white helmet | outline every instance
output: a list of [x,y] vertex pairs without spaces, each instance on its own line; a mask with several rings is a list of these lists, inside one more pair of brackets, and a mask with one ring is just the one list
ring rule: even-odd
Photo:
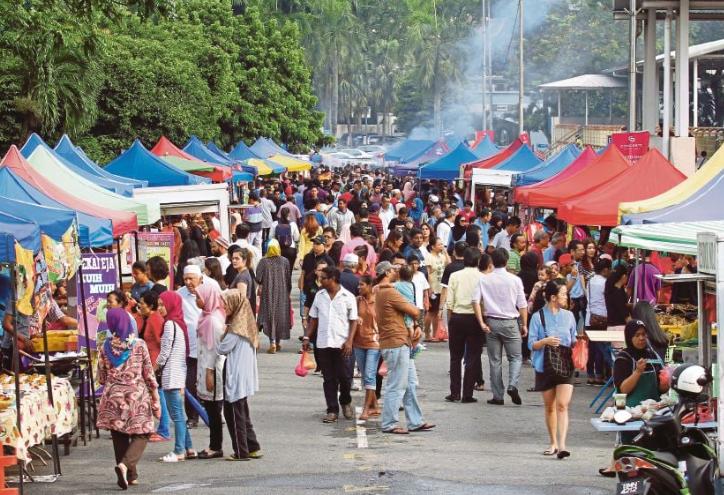
[[678,367],[673,373],[671,379],[671,386],[679,395],[691,397],[696,396],[702,393],[705,387],[710,380],[707,373],[706,369],[702,366],[690,363],[686,363]]

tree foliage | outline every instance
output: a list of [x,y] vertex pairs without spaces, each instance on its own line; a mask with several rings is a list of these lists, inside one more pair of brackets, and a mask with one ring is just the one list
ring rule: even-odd
[[227,147],[242,139],[251,142],[261,135],[285,142],[298,152],[322,139],[322,116],[318,111],[296,24],[263,17],[252,7],[235,16],[230,0],[188,0],[181,2],[154,0],[31,0],[0,19],[0,145],[22,142],[30,132],[38,132],[51,141],[66,132],[101,163],[107,162],[138,138],[151,147],[162,134],[181,145],[193,134],[204,140],[212,139]]

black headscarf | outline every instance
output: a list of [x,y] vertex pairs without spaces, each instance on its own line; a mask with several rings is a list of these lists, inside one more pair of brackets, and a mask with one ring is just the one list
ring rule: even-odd
[[626,325],[624,329],[626,349],[624,350],[635,360],[646,358],[650,358],[650,353],[648,341],[645,349],[642,350],[635,347],[633,343],[633,338],[634,336],[640,328],[646,329],[645,324],[639,320],[631,319]]
[[453,238],[456,242],[460,241],[465,240],[465,236],[467,229],[467,227],[460,224],[461,220],[465,218],[460,214],[458,214],[455,219],[454,224],[452,228],[452,232]]
[[533,287],[538,280],[537,267],[538,267],[539,259],[538,255],[534,252],[528,252],[520,258],[520,265],[521,269],[518,275],[522,280],[526,297],[528,297],[532,291]]
[[[646,328],[643,322],[639,320],[632,319],[626,325],[624,329],[626,347],[623,351],[619,353],[615,360],[613,373],[614,377],[614,384],[617,389],[620,389],[621,385],[633,372],[639,359],[656,359],[659,357],[652,349],[647,338],[646,348],[642,350],[633,346],[633,337],[640,328]],[[662,364],[652,362],[646,365],[647,371],[654,370],[658,382],[658,376],[663,368]]]

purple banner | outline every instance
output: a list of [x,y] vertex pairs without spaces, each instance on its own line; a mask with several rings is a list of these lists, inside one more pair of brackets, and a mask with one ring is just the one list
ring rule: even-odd
[[[90,343],[90,349],[97,349],[97,344],[104,342],[107,329],[106,318],[106,294],[118,288],[117,256],[113,253],[82,253],[82,261],[83,287],[85,298],[85,312],[80,304],[78,310],[79,333],[78,340],[79,350],[84,349],[86,345],[84,317],[87,319]],[[81,290],[78,286],[78,298],[81,299]]]

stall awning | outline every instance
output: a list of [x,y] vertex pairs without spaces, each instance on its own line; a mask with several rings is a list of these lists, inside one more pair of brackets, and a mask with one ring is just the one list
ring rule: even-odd
[[434,179],[453,180],[459,176],[460,172],[460,165],[476,159],[476,155],[467,148],[466,144],[460,143],[456,148],[446,155],[433,162],[421,167],[418,172],[419,177],[425,179]]
[[0,213],[0,262],[12,262],[16,261],[15,240],[19,243],[22,248],[35,253],[39,253],[41,246],[41,234],[39,226],[35,223],[17,217],[9,214]]
[[[561,171],[550,177],[537,183],[525,186],[515,188],[514,194],[516,202],[526,204],[529,193],[539,187],[546,187],[554,185],[565,180],[583,170],[596,160],[598,156],[589,145],[575,161]],[[531,176],[538,173],[534,171],[531,171]]]
[[[719,234],[724,234],[724,221],[706,221],[702,222],[692,222],[634,225],[626,225],[615,227],[610,237],[611,242],[617,243],[623,246],[645,249],[693,255],[697,255],[697,233],[702,232],[713,232]],[[619,243],[618,235],[622,235]]]
[[[553,176],[569,167],[582,153],[576,145],[570,144],[564,148],[557,154],[549,158],[534,169],[514,175],[514,186],[521,186],[539,183]],[[595,155],[592,149],[590,154]]]
[[295,158],[291,158],[280,154],[278,154],[271,157],[270,160],[283,166],[287,168],[287,171],[294,172],[307,171],[311,169],[311,163],[302,161]]

